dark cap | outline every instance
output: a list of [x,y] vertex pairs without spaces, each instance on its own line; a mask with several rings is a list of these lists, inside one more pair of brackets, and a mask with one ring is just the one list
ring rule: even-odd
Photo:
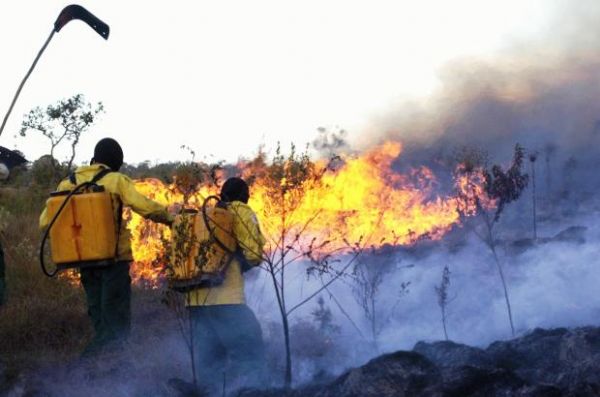
[[99,141],[96,145],[94,151],[94,155],[92,162],[105,164],[109,167],[114,171],[118,171],[123,163],[123,152],[121,147],[117,141],[111,138],[104,138]]
[[249,199],[249,188],[246,182],[242,179],[238,177],[233,177],[226,180],[221,189],[221,200],[225,202],[240,201],[247,204]]

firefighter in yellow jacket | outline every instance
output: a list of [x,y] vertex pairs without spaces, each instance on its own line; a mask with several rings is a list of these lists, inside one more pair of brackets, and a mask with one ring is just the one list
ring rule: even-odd
[[[172,224],[172,217],[164,206],[145,197],[137,191],[133,182],[129,177],[118,172],[123,163],[123,152],[118,142],[110,138],[104,138],[96,144],[91,165],[79,167],[67,178],[58,185],[57,191],[66,191],[74,189],[77,185],[91,180],[104,170],[111,170],[96,182],[105,188],[111,195],[114,201],[116,223],[119,227],[117,257],[115,263],[104,267],[94,268],[80,268],[81,282],[85,291],[89,316],[92,321],[95,333],[94,337],[83,354],[93,354],[111,342],[124,340],[129,335],[131,314],[130,308],[131,282],[129,271],[132,255],[129,232],[122,221],[122,207],[129,207],[135,212],[146,218],[165,224]],[[50,221],[45,208],[40,217],[40,228],[46,228]]]
[[222,284],[208,288],[198,288],[188,293],[188,302],[194,333],[194,352],[200,385],[206,387],[214,392],[222,386],[224,377],[226,385],[235,386],[260,386],[264,380],[265,356],[261,327],[251,309],[245,305],[243,272],[259,265],[262,261],[263,249],[265,242],[255,214],[247,204],[249,197],[249,187],[241,178],[229,178],[221,188],[221,199],[233,216],[233,232],[239,248],[225,271],[225,276]]

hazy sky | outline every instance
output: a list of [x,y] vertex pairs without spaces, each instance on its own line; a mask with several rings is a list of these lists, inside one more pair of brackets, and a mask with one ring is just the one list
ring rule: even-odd
[[[179,146],[189,145],[201,156],[230,160],[252,155],[261,143],[272,149],[276,142],[304,144],[314,139],[318,126],[341,126],[349,131],[351,141],[358,141],[371,116],[401,97],[425,97],[436,88],[436,73],[447,61],[466,56],[485,56],[500,52],[515,39],[543,35],[557,2],[548,0],[515,0],[311,1],[140,1],[92,0],[79,3],[109,24],[112,32],[107,42],[81,22],[72,22],[56,35],[24,89],[0,141],[0,145],[22,150],[32,160],[47,152],[48,144],[42,139],[16,137],[23,114],[32,108],[83,92],[90,101],[103,101],[107,112],[81,143],[77,162],[87,161],[96,140],[109,135],[122,142],[127,162],[179,160],[186,156]],[[2,66],[0,76],[0,112],[3,118],[18,84],[53,26],[55,18],[67,2],[51,0],[21,0],[0,2]]]

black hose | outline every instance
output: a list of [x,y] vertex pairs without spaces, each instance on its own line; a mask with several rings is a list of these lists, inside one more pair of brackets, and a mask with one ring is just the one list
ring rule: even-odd
[[44,250],[46,242],[49,236],[50,231],[52,227],[72,196],[77,193],[84,188],[95,184],[90,182],[85,182],[75,187],[75,188],[68,194],[51,221],[46,229],[41,243],[39,256],[40,262],[41,267],[44,274],[49,277],[53,277],[57,274],[58,270],[57,268],[54,272],[50,273],[46,268],[44,260]]

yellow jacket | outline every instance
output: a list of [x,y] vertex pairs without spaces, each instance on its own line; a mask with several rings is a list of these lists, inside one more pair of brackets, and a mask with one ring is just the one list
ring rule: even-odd
[[[120,215],[118,212],[120,199],[123,207],[129,207],[135,212],[144,217],[154,221],[167,224],[171,223],[173,219],[164,206],[154,201],[147,198],[137,191],[133,181],[127,176],[118,172],[112,172],[107,174],[96,183],[102,186],[111,194],[115,211],[115,222]],[[124,222],[121,222],[121,226],[118,245],[118,260],[125,261],[131,261],[133,257],[132,254],[130,241],[131,235]],[[109,167],[102,164],[92,164],[94,165],[78,167],[75,174],[77,184],[90,181],[102,170]],[[75,185],[67,178],[58,185],[57,191],[68,191],[74,189]],[[45,229],[51,220],[47,214],[47,210],[45,207],[40,217],[40,228]]]
[[[232,212],[234,216],[233,231],[238,244],[239,249],[248,263],[253,266],[257,266],[262,262],[263,250],[265,243],[265,239],[260,229],[256,215],[248,205],[238,201],[230,202],[227,208]],[[226,269],[224,281],[221,285],[214,287],[197,289],[188,293],[188,305],[193,306],[202,306],[232,304],[241,304],[245,303],[244,291],[244,280],[242,274],[240,262],[235,258]]]

